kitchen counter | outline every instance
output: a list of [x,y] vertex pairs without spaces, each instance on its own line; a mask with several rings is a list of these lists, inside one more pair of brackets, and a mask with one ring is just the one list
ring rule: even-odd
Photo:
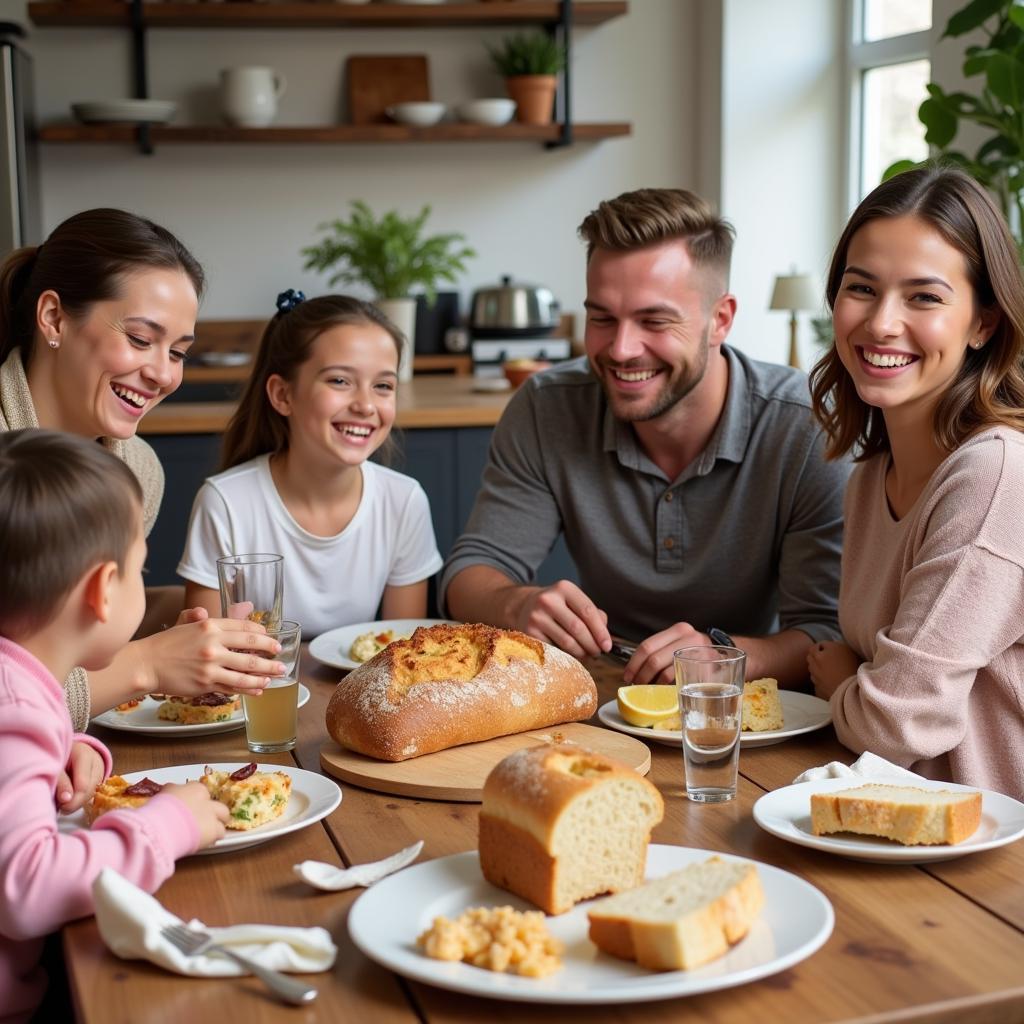
[[[440,376],[422,375],[399,385],[397,426],[402,429],[429,428],[494,427],[513,392],[473,392],[474,377],[446,375]],[[236,402],[164,402],[146,415],[141,422],[138,432],[143,435],[221,434],[236,406]]]

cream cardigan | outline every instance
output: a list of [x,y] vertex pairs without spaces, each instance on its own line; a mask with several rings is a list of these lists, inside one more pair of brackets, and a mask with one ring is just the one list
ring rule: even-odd
[[[100,438],[104,447],[127,464],[139,480],[143,493],[144,530],[148,535],[155,521],[164,490],[164,474],[158,458],[150,446],[137,436],[126,440]],[[0,367],[0,431],[39,427],[20,353],[16,348]],[[64,682],[65,696],[76,731],[84,731],[90,718],[90,698],[86,671],[76,667]]]

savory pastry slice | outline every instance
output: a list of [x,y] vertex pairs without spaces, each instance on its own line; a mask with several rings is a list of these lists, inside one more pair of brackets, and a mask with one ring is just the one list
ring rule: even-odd
[[281,771],[270,773],[256,771],[256,763],[252,762],[231,773],[214,770],[208,767],[201,778],[213,798],[225,804],[229,811],[228,830],[248,830],[256,828],[280,816],[284,812],[290,797],[292,780],[289,775]]
[[241,699],[239,695],[212,692],[190,697],[168,696],[157,710],[158,718],[185,725],[203,724],[230,720],[241,708]]
[[113,810],[130,809],[140,807],[162,790],[163,786],[147,778],[131,784],[121,775],[112,775],[102,782],[97,788],[91,800],[85,805],[84,812],[86,821],[90,824],[103,814]]

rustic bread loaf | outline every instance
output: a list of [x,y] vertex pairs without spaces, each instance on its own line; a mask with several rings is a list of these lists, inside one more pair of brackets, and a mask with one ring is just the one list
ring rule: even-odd
[[779,694],[777,681],[773,677],[744,682],[742,704],[742,731],[765,731],[781,729],[784,724],[783,711]]
[[326,711],[327,732],[341,745],[374,758],[394,762],[463,744],[591,717],[597,709],[597,691],[592,677],[575,658],[522,633],[479,624],[445,625],[418,628],[409,639],[395,641],[369,661],[353,670],[338,684]]
[[981,821],[982,798],[981,793],[925,789],[908,786],[875,784],[844,790],[811,794],[811,825],[815,835],[843,832],[879,836],[907,845],[956,844],[970,837],[977,829]]
[[634,887],[643,881],[650,831],[663,818],[664,806],[660,793],[649,781],[624,764],[570,744],[544,745],[518,750],[498,763],[485,781],[479,823],[479,850],[482,873],[487,880],[529,900],[550,914],[563,913],[584,898]]
[[590,939],[602,950],[621,959],[633,960],[645,967],[657,970],[692,969],[726,953],[729,947],[745,936],[764,904],[764,894],[754,863],[724,860],[714,856],[637,888],[595,902],[587,911]]

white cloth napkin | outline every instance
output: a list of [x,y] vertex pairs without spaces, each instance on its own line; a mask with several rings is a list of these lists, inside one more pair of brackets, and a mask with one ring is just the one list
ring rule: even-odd
[[315,861],[305,861],[293,867],[295,874],[309,885],[327,891],[339,891],[360,886],[368,887],[386,876],[403,868],[414,861],[422,850],[424,844],[422,840],[389,857],[375,862],[370,862],[345,869],[327,863]]
[[794,778],[793,784],[833,778],[894,777],[920,781],[922,776],[894,764],[881,757],[870,752],[865,752],[853,764],[848,766],[836,761],[831,762],[823,766],[809,768]]
[[[102,870],[93,885],[96,918],[102,938],[111,951],[123,959],[145,959],[179,974],[197,976],[239,976],[248,973],[241,966],[220,954],[187,956],[160,935],[163,926],[184,923],[167,910],[155,899],[111,869]],[[326,929],[250,924],[210,929],[194,918],[187,926],[208,932],[215,942],[226,946],[266,967],[286,972],[311,973],[331,969],[338,950]]]

